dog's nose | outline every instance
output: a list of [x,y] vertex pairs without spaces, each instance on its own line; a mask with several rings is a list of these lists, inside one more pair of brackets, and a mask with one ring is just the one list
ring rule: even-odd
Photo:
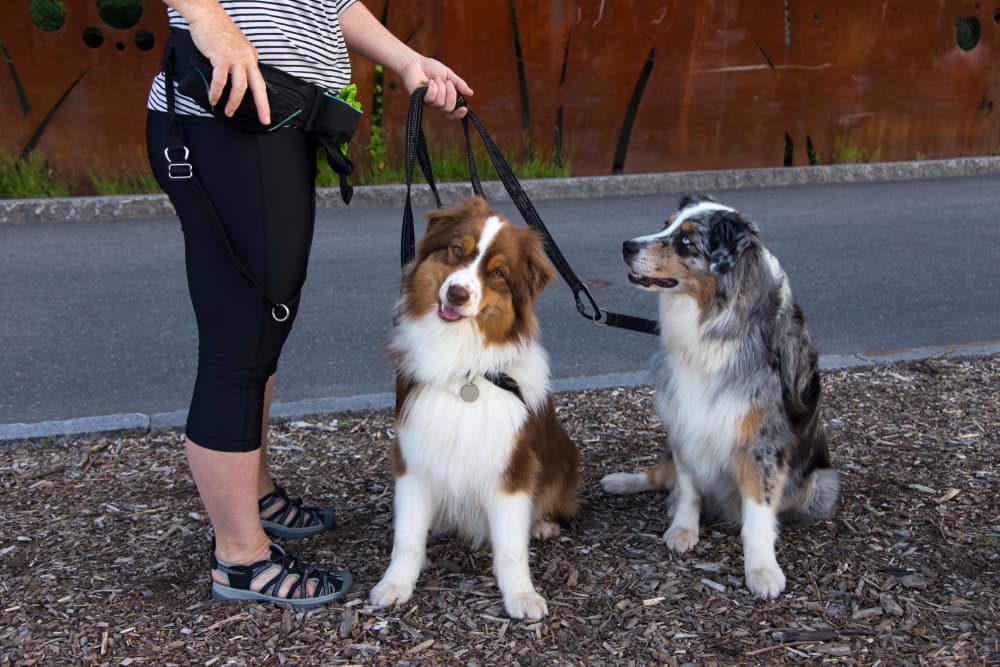
[[469,293],[467,289],[457,284],[453,284],[448,287],[446,294],[447,300],[454,305],[460,306],[466,303],[469,299]]
[[640,248],[640,244],[633,240],[628,240],[623,243],[622,250],[623,259],[627,259],[635,255],[639,252]]

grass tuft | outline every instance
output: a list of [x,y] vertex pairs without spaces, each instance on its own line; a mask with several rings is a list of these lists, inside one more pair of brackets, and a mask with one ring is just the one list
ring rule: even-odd
[[139,194],[152,194],[163,192],[151,171],[146,170],[141,172],[98,173],[93,171],[89,176],[96,195],[105,196]]
[[[551,178],[561,178],[570,176],[570,166],[565,163],[558,167],[553,157],[544,158],[529,146],[517,156],[511,151],[502,151],[518,179]],[[470,181],[467,154],[464,147],[437,151],[431,150],[430,155],[434,179],[439,182],[455,182]],[[358,185],[405,184],[405,167],[401,162],[390,165],[383,159],[364,166],[351,177],[352,182]],[[473,153],[481,181],[499,179],[484,147],[475,147]],[[320,155],[318,180],[318,186],[331,186],[337,183],[336,176]],[[414,167],[414,182],[424,181],[418,165]]]
[[67,182],[56,175],[41,155],[34,153],[22,161],[7,154],[0,154],[0,198],[25,198],[63,197],[71,195],[71,189]]
[[880,148],[870,149],[849,144],[843,138],[838,138],[834,144],[831,160],[833,164],[848,164],[878,162],[880,158]]

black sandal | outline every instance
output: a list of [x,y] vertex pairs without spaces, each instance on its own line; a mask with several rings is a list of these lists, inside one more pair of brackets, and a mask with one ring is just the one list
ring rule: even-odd
[[[260,498],[258,502],[262,526],[265,531],[273,536],[285,539],[302,539],[314,536],[332,528],[335,524],[334,511],[330,508],[303,507],[301,498],[291,498],[283,488],[276,485],[274,491]],[[279,503],[284,503],[276,509],[275,508]]]
[[[213,551],[210,561],[211,569],[225,576],[229,585],[213,580],[211,592],[213,599],[271,602],[287,607],[306,609],[317,607],[340,599],[349,591],[353,579],[347,570],[328,571],[298,560],[297,554],[287,554],[278,544],[272,544],[269,558],[247,565],[232,565],[220,563]],[[251,590],[253,580],[277,566],[277,572],[257,591]],[[289,577],[298,577],[283,596],[280,589]],[[309,582],[316,582],[313,594],[309,593]]]

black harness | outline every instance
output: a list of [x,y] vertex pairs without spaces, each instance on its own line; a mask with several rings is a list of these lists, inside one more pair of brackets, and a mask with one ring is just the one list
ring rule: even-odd
[[515,395],[522,403],[526,403],[516,380],[506,373],[501,372],[499,373],[490,373],[484,374],[484,377],[494,385]]

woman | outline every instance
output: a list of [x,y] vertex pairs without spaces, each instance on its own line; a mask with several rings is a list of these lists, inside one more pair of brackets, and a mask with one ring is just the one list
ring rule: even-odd
[[[297,310],[294,301],[283,313],[262,295],[295,295],[305,277],[315,214],[315,140],[300,129],[286,127],[267,133],[243,132],[180,94],[169,100],[162,71],[154,81],[148,103],[147,142],[152,170],[178,212],[184,235],[188,283],[199,331],[198,371],[187,423],[185,446],[190,468],[214,531],[214,549],[210,559],[213,596],[218,599],[266,600],[303,608],[326,604],[345,595],[351,584],[349,572],[320,569],[285,553],[267,534],[290,539],[310,537],[331,528],[334,522],[332,509],[304,506],[275,484],[267,470],[267,418],[277,361]],[[209,103],[224,102],[224,115],[232,117],[245,95],[252,96],[262,126],[271,122],[267,93],[257,60],[333,91],[350,82],[349,49],[387,67],[400,77],[408,93],[426,84],[425,103],[459,119],[466,109],[456,109],[456,96],[473,94],[466,83],[442,63],[419,54],[388,32],[361,3],[352,0],[167,0],[171,28],[188,30],[194,46],[212,62]],[[170,134],[181,134],[185,153],[173,160],[189,163],[208,201],[178,172],[168,172]]]

